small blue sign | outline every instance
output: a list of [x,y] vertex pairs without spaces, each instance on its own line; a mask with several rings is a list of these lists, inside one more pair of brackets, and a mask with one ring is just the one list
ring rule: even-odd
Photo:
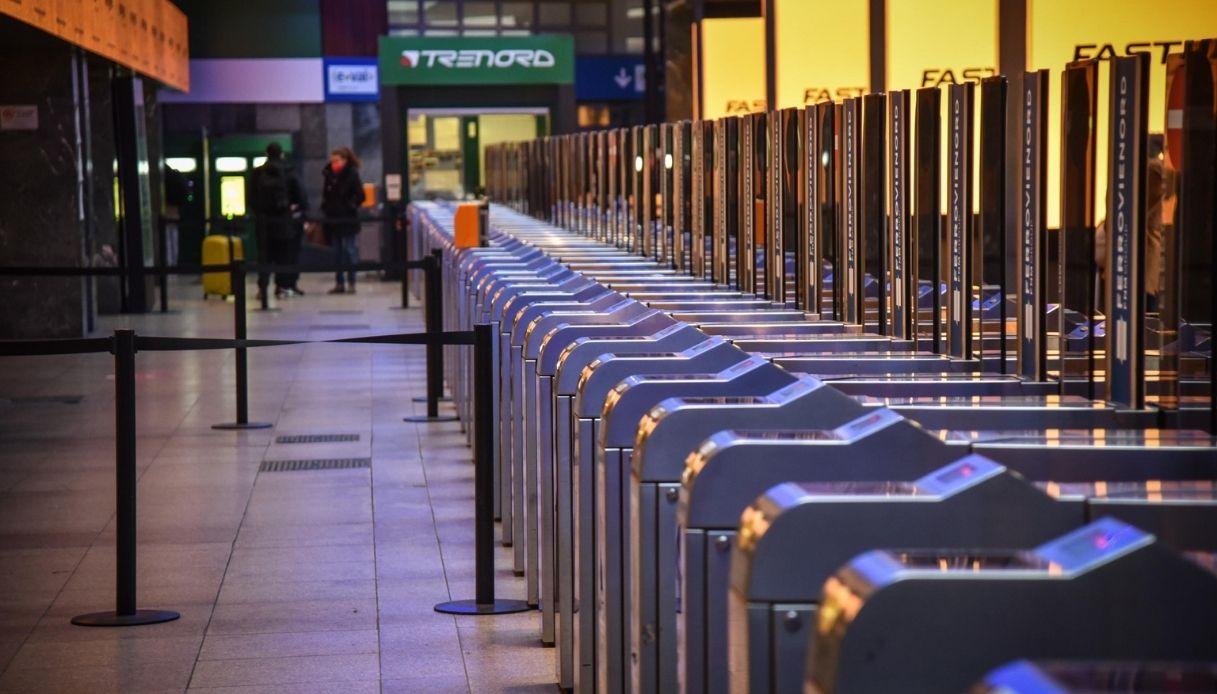
[[606,101],[639,100],[644,98],[646,89],[645,78],[645,67],[641,56],[627,55],[617,56],[579,56],[576,60],[575,92],[577,101]]
[[325,100],[329,102],[347,102],[360,101],[375,102],[379,100],[379,75],[378,60],[374,58],[325,58],[323,62],[325,93]]

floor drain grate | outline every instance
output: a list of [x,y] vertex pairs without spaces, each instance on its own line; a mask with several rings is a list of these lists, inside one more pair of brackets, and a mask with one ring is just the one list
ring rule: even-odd
[[370,468],[371,458],[335,458],[333,459],[280,460],[272,461],[264,461],[259,468],[259,472],[287,472]]
[[360,434],[318,434],[314,435],[290,435],[278,436],[275,443],[284,444],[297,444],[320,443],[343,442],[354,442],[360,440]]
[[314,324],[309,327],[310,330],[323,330],[330,331],[353,330],[367,330],[372,327],[368,324]]
[[71,405],[80,404],[83,399],[83,395],[60,395],[58,396],[37,396],[6,398],[0,398],[0,403],[5,403],[13,405],[56,404],[67,404]]

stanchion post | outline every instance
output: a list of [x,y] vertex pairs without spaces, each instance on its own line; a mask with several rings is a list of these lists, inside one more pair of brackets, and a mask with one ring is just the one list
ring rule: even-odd
[[158,281],[160,297],[160,312],[165,313],[169,312],[168,301],[168,274],[166,270],[168,263],[167,234],[167,227],[165,219],[161,217],[158,224]]
[[270,311],[269,298],[269,282],[266,288],[260,287],[260,290],[258,298],[260,303],[259,309],[263,311]]
[[137,605],[137,477],[136,456],[137,452],[135,363],[136,337],[133,330],[116,330],[114,336],[116,400],[115,405],[116,443],[116,609],[111,612],[100,612],[81,615],[73,618],[70,623],[81,626],[132,626],[165,622],[179,619],[178,612],[158,610],[138,610]]
[[[427,290],[427,310],[428,330],[438,334],[444,330],[443,321],[444,312],[442,284],[442,251],[434,248],[431,253],[432,262],[431,269],[431,275],[428,279]],[[433,402],[437,403],[443,396],[444,352],[443,347],[437,344],[434,364],[428,367],[434,370],[436,388]]]
[[424,310],[425,332],[431,337],[426,346],[426,414],[421,416],[414,415],[403,418],[408,422],[441,422],[456,421],[457,417],[450,415],[439,415],[438,404],[442,398],[443,382],[443,346],[438,337],[443,331],[443,318],[440,253],[436,251],[426,257],[424,294],[425,298]]
[[409,303],[408,278],[410,269],[407,265],[403,265],[401,281],[401,309],[406,309],[410,308]]
[[[262,429],[272,427],[270,422],[250,422],[248,415],[248,384],[247,351],[245,347],[237,347],[235,364],[236,368],[236,397],[237,419],[233,422],[213,425],[213,429],[226,430]],[[234,294],[234,339],[241,341],[245,340],[247,336],[246,273],[244,259],[234,259],[231,264],[231,272],[232,290]]]
[[532,609],[525,600],[496,599],[494,582],[493,473],[494,456],[493,433],[496,417],[494,410],[492,349],[493,345],[493,332],[490,324],[476,324],[474,328],[474,390],[475,536],[475,598],[437,604],[434,609],[442,613],[472,615],[490,615],[522,612]]

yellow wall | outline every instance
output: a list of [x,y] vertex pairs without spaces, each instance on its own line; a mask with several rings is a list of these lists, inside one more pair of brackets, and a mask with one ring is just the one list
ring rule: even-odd
[[[830,98],[836,101],[868,92],[869,82],[868,0],[775,0],[776,80],[777,108],[796,107]],[[764,56],[763,36],[754,50]]]
[[887,35],[886,68],[888,89],[910,89],[970,81],[997,74],[998,58],[997,52],[998,26],[997,0],[887,0]]
[[[1027,69],[1047,68],[1051,71],[1049,126],[1049,225],[1059,225],[1060,94],[1060,77],[1065,64],[1075,59],[1126,55],[1131,51],[1149,51],[1151,55],[1149,128],[1151,132],[1163,133],[1165,122],[1165,84],[1164,51],[1181,52],[1183,40],[1217,37],[1217,3],[1213,0],[1104,0],[1100,5],[1084,0],[1028,0]],[[1107,175],[1106,156],[1108,146],[1109,72],[1105,61],[1098,73],[1098,112],[1096,148],[1096,222],[1105,217]]]
[[760,18],[714,18],[701,21],[702,40],[700,50],[702,69],[702,119],[716,119],[724,116],[764,110],[766,95],[764,35],[764,21]]
[[[940,87],[943,113],[947,113],[946,93],[948,85],[975,81],[998,73],[998,21],[997,0],[887,0],[887,23],[886,69],[888,90],[908,89],[914,91],[923,87]],[[979,88],[974,92],[976,116],[973,133],[973,171],[979,171]],[[949,137],[941,137],[940,162],[945,176]],[[910,94],[910,135],[916,133],[915,95]],[[948,187],[943,185],[940,193],[942,209],[946,209]],[[973,185],[973,206],[979,209],[979,185]],[[909,167],[911,186],[917,168]]]

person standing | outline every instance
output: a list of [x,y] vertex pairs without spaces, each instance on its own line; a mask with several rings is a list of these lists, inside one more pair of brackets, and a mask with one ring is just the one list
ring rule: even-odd
[[[294,217],[307,207],[303,186],[284,157],[282,145],[273,141],[266,148],[266,163],[253,170],[251,192],[260,263],[289,264],[293,262],[297,225]],[[289,273],[277,272],[275,276],[276,297],[283,297],[291,291],[294,280]],[[257,301],[261,301],[269,285],[269,272],[260,270],[258,274],[258,288]]]
[[[363,185],[358,172],[360,161],[349,147],[339,147],[332,151],[329,162],[323,171],[324,177],[322,211],[325,218],[325,232],[336,250],[336,261],[339,266],[357,264],[359,259],[357,240],[360,224],[357,213],[365,198]],[[356,272],[348,269],[345,274],[341,270],[336,273],[336,284],[329,294],[356,293]]]

